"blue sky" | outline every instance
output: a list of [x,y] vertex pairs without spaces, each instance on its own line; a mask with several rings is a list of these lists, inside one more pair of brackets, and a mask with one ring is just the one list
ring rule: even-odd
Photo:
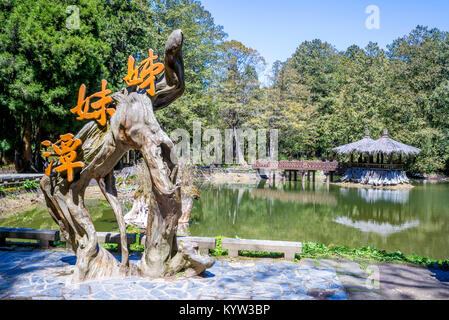
[[[270,67],[273,62],[277,60],[285,61],[293,53],[300,43],[307,40],[320,39],[330,43],[340,50],[344,50],[352,44],[364,47],[371,41],[376,42],[384,48],[394,40],[408,33],[418,25],[422,25],[439,28],[440,30],[449,31],[449,0],[443,0],[327,0],[199,0],[203,5],[213,16],[216,24],[222,25],[228,36],[228,40],[235,39],[256,50],[265,58]],[[364,10],[370,5],[376,5],[380,11],[380,29],[370,29],[365,27],[365,22],[369,15]]]

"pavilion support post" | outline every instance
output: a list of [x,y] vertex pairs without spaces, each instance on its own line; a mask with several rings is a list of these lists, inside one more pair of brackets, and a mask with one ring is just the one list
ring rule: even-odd
[[288,173],[289,179],[287,180],[291,181],[292,179],[292,171],[290,170],[288,170]]
[[330,173],[330,182],[333,182],[334,174],[334,173],[332,170]]
[[305,171],[303,171],[301,172],[302,178],[302,184],[304,187],[305,183]]
[[294,174],[294,180],[296,183],[297,179],[297,172],[295,169]]
[[307,171],[307,181],[310,182],[310,171]]

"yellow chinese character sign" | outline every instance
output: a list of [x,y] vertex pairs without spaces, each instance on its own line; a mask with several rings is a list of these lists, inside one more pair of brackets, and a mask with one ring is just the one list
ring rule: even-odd
[[[69,182],[73,182],[73,168],[84,167],[83,163],[79,161],[75,162],[77,155],[76,150],[82,143],[80,139],[73,139],[73,134],[68,133],[60,136],[60,140],[53,144],[47,140],[41,144],[48,147],[51,146],[54,152],[43,152],[43,157],[55,156],[55,155],[59,156],[60,165],[54,169],[58,173],[66,171],[67,173],[67,178]],[[47,168],[46,167],[45,174],[48,176],[50,176],[53,170],[53,164],[52,160]]]
[[144,89],[149,88],[145,91],[151,96],[154,96],[155,92],[155,85],[156,75],[160,74],[164,69],[164,65],[161,63],[153,63],[159,56],[155,56],[153,50],[149,48],[149,57],[141,62],[138,67],[135,67],[135,59],[131,56],[129,56],[128,63],[128,73],[123,79],[129,86],[138,85],[139,89]]
[[[99,124],[103,126],[106,124],[106,113],[112,116],[115,112],[115,108],[106,108],[106,105],[111,102],[112,102],[112,98],[108,96],[112,90],[106,89],[107,81],[103,79],[101,91],[94,94],[86,98],[86,86],[83,84],[80,86],[77,105],[69,111],[72,113],[76,113],[78,115],[77,120],[90,119],[96,119]],[[99,98],[96,102],[90,103],[91,98]],[[90,107],[97,111],[89,112]]]

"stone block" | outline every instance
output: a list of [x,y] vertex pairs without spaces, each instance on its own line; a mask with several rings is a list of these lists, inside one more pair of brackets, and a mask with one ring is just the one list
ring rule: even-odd
[[12,228],[0,227],[0,244],[6,244],[6,238],[39,240],[41,249],[48,249],[50,242],[59,240],[59,230],[44,230],[40,229],[18,228]]
[[228,257],[237,257],[240,250],[254,251],[267,252],[277,252],[284,253],[284,258],[288,260],[292,260],[295,258],[295,254],[300,254],[302,251],[302,244],[298,242],[282,241],[262,240],[240,239],[222,239],[222,248],[228,251]]
[[[178,236],[177,239],[178,242],[184,242],[182,241],[191,242],[198,244],[198,248],[201,254],[209,254],[209,250],[212,250],[216,248],[216,239],[214,238],[202,237],[196,237]],[[145,235],[142,235],[139,241],[141,245],[145,245],[146,237]]]

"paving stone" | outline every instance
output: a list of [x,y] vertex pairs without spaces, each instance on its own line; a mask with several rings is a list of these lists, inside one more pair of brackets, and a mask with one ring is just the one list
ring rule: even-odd
[[347,297],[344,290],[339,290],[339,291],[327,298],[330,300],[346,300],[347,298]]
[[368,289],[366,279],[351,275],[338,275],[338,278],[343,285],[347,288],[353,290],[366,290]]
[[154,289],[150,291],[150,294],[158,299],[169,299],[168,295],[164,292],[160,290],[156,289]]
[[91,296],[93,299],[98,300],[110,300],[114,299],[108,292],[102,291],[100,292],[98,292]]
[[46,290],[42,291],[41,294],[42,295],[56,297],[61,297],[63,292],[62,291],[62,286],[49,286],[51,287],[47,287]]
[[[99,299],[103,300],[112,299],[212,299],[304,299],[321,298],[331,296],[335,298],[347,298],[343,296],[334,295],[339,291],[344,292],[343,287],[334,271],[328,267],[317,267],[313,264],[298,264],[282,261],[258,260],[254,262],[240,261],[229,262],[224,260],[219,261],[202,276],[187,279],[181,278],[174,280],[157,279],[148,281],[137,277],[131,277],[120,279],[107,279],[100,281],[92,281],[77,285],[70,285],[70,271],[64,266],[71,266],[76,260],[72,253],[66,252],[31,252],[6,252],[0,256],[0,269],[11,277],[0,283],[4,290],[3,297],[10,295],[18,299],[30,298],[47,299]],[[308,289],[315,289],[314,297],[307,295]],[[323,290],[327,285],[331,290]],[[13,288],[10,281],[14,279]]]
[[144,288],[148,290],[154,289],[156,286],[156,284],[149,282],[140,282],[137,284]]
[[175,298],[176,299],[180,299],[185,297],[186,295],[187,297],[187,293],[178,289],[166,289],[164,292],[170,296]]
[[338,267],[339,263],[337,260],[329,259],[319,259],[318,261],[318,265],[323,267],[334,268]]
[[316,262],[314,260],[310,259],[304,259],[300,260],[300,261],[298,265],[301,268],[314,267],[316,266]]
[[41,296],[34,296],[36,297],[31,297],[32,300],[63,300],[63,298],[61,297],[57,297]]
[[307,287],[310,291],[310,289],[314,289],[325,290],[329,289],[329,282],[325,281],[321,281],[319,282],[315,282],[309,283],[308,282]]
[[247,300],[248,298],[248,296],[244,295],[230,295],[223,299],[224,300]]
[[347,291],[346,294],[350,300],[384,300],[385,298],[379,293],[371,291]]
[[352,261],[342,260],[342,262],[341,260],[336,268],[336,272],[340,274],[344,274],[362,277],[366,277],[367,275],[365,271],[361,268],[360,264],[357,263]]
[[67,293],[67,295],[76,296],[87,296],[90,294],[89,287],[87,284],[80,284],[82,285],[73,286],[68,288]]

